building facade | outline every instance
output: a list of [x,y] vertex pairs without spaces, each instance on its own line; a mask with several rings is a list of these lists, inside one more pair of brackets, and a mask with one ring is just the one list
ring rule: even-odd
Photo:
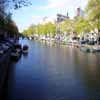
[[67,12],[67,16],[61,14],[57,14],[57,21],[58,23],[63,21],[70,18],[69,17],[68,13]]
[[83,16],[85,16],[85,12],[80,8],[77,8],[76,15],[77,16],[85,17]]

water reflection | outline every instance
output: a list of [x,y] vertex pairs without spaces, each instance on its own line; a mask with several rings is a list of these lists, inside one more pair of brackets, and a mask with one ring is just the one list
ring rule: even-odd
[[91,54],[80,52],[80,50],[72,47],[62,46],[46,46],[40,43],[26,40],[22,40],[21,43],[30,45],[29,46],[29,54],[26,56],[22,56],[22,57],[18,63],[14,64],[12,64],[10,72],[7,92],[8,90],[7,100],[99,100],[100,98],[100,94],[99,96],[100,90],[100,70],[99,66],[100,64],[99,60],[100,58],[100,54]]

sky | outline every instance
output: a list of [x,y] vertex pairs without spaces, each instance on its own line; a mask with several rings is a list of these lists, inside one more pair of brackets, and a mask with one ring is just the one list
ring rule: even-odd
[[68,12],[70,17],[73,18],[71,17],[75,16],[76,12],[76,10],[79,6],[82,10],[83,9],[86,7],[87,3],[88,0],[30,0],[32,3],[32,5],[28,7],[24,7],[17,10],[13,12],[13,16],[12,17],[15,22],[16,23],[18,27],[20,32],[21,32],[25,29],[26,29],[32,24],[36,24],[40,23],[43,18],[46,17],[51,17],[53,19],[55,18],[57,13],[61,13],[62,14],[67,15],[67,11]]

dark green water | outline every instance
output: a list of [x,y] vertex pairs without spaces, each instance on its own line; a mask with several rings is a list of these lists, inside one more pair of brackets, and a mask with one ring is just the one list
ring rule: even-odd
[[28,40],[24,40],[23,39],[22,44],[28,44],[30,48],[29,49],[29,54],[26,56],[22,56],[20,60],[16,63],[13,63],[11,67],[9,72],[8,83],[8,88],[6,88],[6,100],[100,100],[100,54],[92,54],[80,52],[80,50],[75,48],[64,46],[59,46],[51,47],[37,42],[33,42]]

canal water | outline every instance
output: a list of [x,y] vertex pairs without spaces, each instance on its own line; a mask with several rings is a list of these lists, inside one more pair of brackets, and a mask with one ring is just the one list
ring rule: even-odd
[[49,46],[45,44],[24,39],[25,40],[19,41],[23,44],[21,45],[28,44],[29,46],[29,51],[28,55],[23,55],[19,61],[11,65],[8,76],[8,80],[6,88],[5,96],[5,100],[100,100],[100,54],[84,53],[79,50],[79,49],[71,47],[65,46]]

